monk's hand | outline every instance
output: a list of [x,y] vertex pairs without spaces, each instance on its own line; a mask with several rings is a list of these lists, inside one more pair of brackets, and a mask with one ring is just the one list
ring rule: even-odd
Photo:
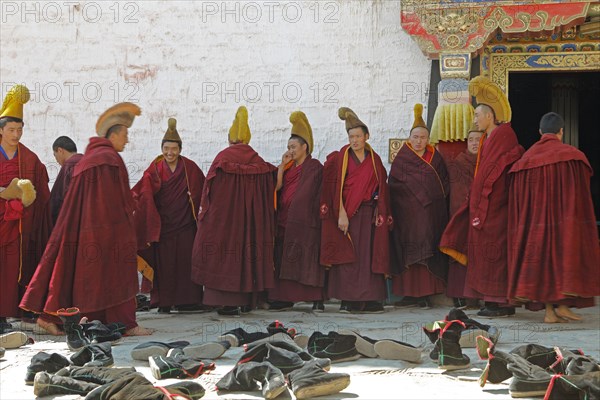
[[282,159],[281,167],[285,167],[291,160],[292,162],[292,156],[290,151],[287,151],[283,154]]
[[338,221],[338,228],[346,235],[348,231],[349,224],[349,220],[346,212],[342,209],[340,209],[340,213]]

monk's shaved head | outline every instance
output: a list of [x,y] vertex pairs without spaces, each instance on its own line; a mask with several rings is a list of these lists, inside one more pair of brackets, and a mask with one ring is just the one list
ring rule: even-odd
[[540,132],[543,134],[556,134],[560,133],[560,130],[564,128],[564,120],[561,115],[554,112],[551,112],[546,114],[541,118],[540,123]]

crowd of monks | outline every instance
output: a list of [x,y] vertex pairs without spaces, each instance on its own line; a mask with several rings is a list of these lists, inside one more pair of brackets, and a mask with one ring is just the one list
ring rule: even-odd
[[461,307],[465,301],[484,302],[478,316],[497,317],[514,314],[515,306],[546,310],[546,323],[581,319],[570,307],[589,307],[600,292],[600,249],[590,190],[591,166],[582,152],[561,142],[565,122],[558,114],[548,112],[540,121],[540,141],[525,152],[511,126],[511,108],[500,88],[482,76],[472,80],[468,89],[477,102],[466,150],[449,161],[431,144],[421,105],[415,106],[415,120],[407,142],[400,149],[388,173],[380,157],[368,143],[370,130],[352,109],[341,107],[338,112],[348,135],[348,144],[328,155],[324,164],[311,156],[314,148],[311,124],[301,110],[290,114],[291,135],[278,167],[267,162],[249,145],[251,137],[246,107],[239,107],[228,135],[229,144],[216,157],[206,175],[195,162],[181,155],[184,144],[172,117],[161,144],[162,154],[152,161],[132,190],[121,153],[128,142],[128,132],[141,109],[132,103],[120,103],[105,111],[96,122],[97,137],[91,138],[83,155],[70,138],[61,135],[53,144],[54,157],[62,167],[50,193],[45,165],[20,140],[24,130],[23,105],[30,99],[27,88],[18,84],[8,94],[0,111],[0,329],[8,328],[7,317],[35,314],[39,325],[52,334],[62,334],[57,311],[74,306],[90,319],[125,323],[128,335],[149,335],[152,331],[136,324],[136,295],[140,290],[138,271],[143,275],[142,291],[149,292],[158,312],[194,312],[213,306],[221,315],[240,315],[263,303],[275,310],[289,309],[297,302],[312,302],[314,312],[324,311],[324,301],[330,298],[341,300],[339,312],[382,313],[388,279],[393,293],[403,298],[396,306],[430,308],[432,295],[445,293]]

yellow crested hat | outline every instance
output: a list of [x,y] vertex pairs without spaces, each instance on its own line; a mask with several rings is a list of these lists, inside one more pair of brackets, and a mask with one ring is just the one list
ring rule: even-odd
[[499,123],[506,122],[510,122],[512,115],[510,104],[506,95],[499,87],[488,78],[483,76],[477,76],[470,81],[468,87],[470,95],[475,97],[477,105],[482,104],[489,106],[494,111],[496,119]]
[[176,128],[176,124],[177,122],[175,118],[169,118],[168,121],[168,127],[166,132],[162,140],[165,141],[170,141],[182,143],[181,137],[180,137]]
[[351,109],[346,107],[341,107],[338,111],[338,115],[340,119],[345,121],[345,125],[347,133],[351,129],[359,127],[363,127],[368,134],[368,128],[365,123],[363,123]]
[[23,85],[14,85],[11,89],[7,94],[0,110],[0,118],[6,117],[10,117],[17,118],[23,120],[23,105],[27,103],[30,99],[30,93],[27,87]]
[[419,103],[416,103],[413,109],[414,115],[414,120],[413,124],[411,128],[411,131],[416,128],[419,127],[426,128],[429,132],[429,130],[422,116],[423,114],[423,105]]
[[101,137],[106,137],[106,134],[110,128],[116,125],[122,125],[128,128],[132,126],[135,116],[141,115],[141,108],[134,104],[127,102],[119,103],[111,107],[100,116],[96,124],[96,133]]
[[305,114],[301,111],[296,111],[291,114],[289,119],[292,125],[291,133],[304,139],[308,145],[308,154],[311,154],[313,149],[313,142],[312,129],[310,124]]
[[237,143],[241,142],[245,144],[249,144],[251,138],[251,134],[250,129],[248,123],[248,112],[246,106],[240,106],[237,111],[232,125],[229,131],[229,141],[232,143]]

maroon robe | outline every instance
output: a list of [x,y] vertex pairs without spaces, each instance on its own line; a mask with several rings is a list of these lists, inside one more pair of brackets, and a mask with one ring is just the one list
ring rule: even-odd
[[[395,294],[405,296],[421,297],[443,292],[447,272],[447,257],[438,248],[440,237],[448,221],[448,206],[447,199],[450,188],[448,174],[445,163],[441,156],[433,147],[428,145],[424,157],[419,156],[407,143],[400,149],[391,167],[389,181],[392,215],[396,223],[391,233],[391,267],[393,274],[393,289]],[[426,155],[431,161],[425,160]]]
[[[468,200],[469,193],[473,179],[477,158],[477,154],[472,154],[467,149],[460,153],[451,161],[447,163],[450,180],[450,200],[449,204],[450,216],[454,215]],[[446,293],[449,297],[460,298],[464,297],[464,289],[467,271],[466,267],[451,258],[449,265]]]
[[68,158],[64,163],[57,176],[50,193],[50,206],[53,224],[55,224],[57,219],[72,178],[73,169],[83,156],[82,154],[77,153]]
[[199,205],[205,178],[197,164],[182,155],[179,159],[175,171],[172,172],[163,157],[159,156],[146,170],[141,180],[134,187],[132,191],[138,203],[137,211],[144,219],[146,232],[139,232],[138,239],[142,238],[151,243],[150,247],[139,253],[154,269],[154,278],[152,290],[152,303],[162,307],[177,305],[200,304],[202,300],[202,287],[191,282],[191,260],[193,244],[196,233],[196,210]]
[[274,273],[273,254],[275,230],[275,176],[277,168],[263,160],[248,144],[236,144],[228,147],[219,153],[213,162],[207,175],[203,190],[198,219],[198,231],[195,238],[192,259],[192,281],[205,287],[204,303],[210,305],[247,305],[252,295],[274,286]]
[[479,147],[479,161],[469,195],[469,202],[464,204],[451,219],[441,239],[440,247],[453,249],[465,255],[468,261],[465,297],[479,298],[492,302],[506,302],[508,287],[507,253],[508,249],[507,236],[508,206],[508,172],[513,163],[520,158],[524,150],[518,143],[516,135],[509,122],[496,127]]
[[300,166],[292,166],[284,172],[283,185],[278,196],[277,219],[277,234],[275,244],[275,260],[276,286],[268,292],[269,300],[278,301],[310,301],[323,300],[323,289],[325,278],[325,269],[319,264],[320,234],[321,223],[319,215],[319,207],[323,167],[319,161],[309,156]]
[[[127,304],[127,308],[135,300],[138,284],[136,261],[136,235],[133,218],[134,203],[129,186],[127,170],[125,164],[108,139],[92,137],[84,155],[73,171],[73,177],[56,224],[37,270],[29,285],[20,305],[24,309],[40,313],[54,314],[61,308],[78,307],[83,315],[96,312],[100,315],[104,311]],[[135,307],[133,309],[132,321],[120,320],[130,328],[135,326]]]
[[590,179],[593,171],[585,155],[574,147],[562,143],[554,134],[545,134],[510,169],[511,180],[509,203],[509,299],[520,301],[538,301],[544,303],[560,303],[565,300],[590,300],[573,302],[572,305],[582,305],[593,306],[593,297],[600,295],[600,250],[596,222],[590,188]]
[[[367,145],[365,150],[366,156],[361,164],[358,160],[348,144],[340,150],[329,154],[324,166],[320,213],[322,221],[320,258],[322,265],[330,266],[328,286],[328,296],[350,301],[381,301],[385,296],[385,285],[384,278],[390,274],[389,257],[389,231],[392,227],[387,182],[387,173],[379,156]],[[338,226],[339,212],[341,200],[348,215],[349,223],[349,234],[345,236]]]
[[36,154],[23,145],[19,143],[17,153],[11,160],[7,160],[0,153],[0,186],[7,187],[14,178],[29,179],[35,188],[36,192],[36,199],[33,204],[24,209],[20,200],[7,201],[0,198],[0,317],[15,317],[19,315],[19,288],[28,284],[42,255],[48,239],[52,225],[49,208],[49,202],[50,194],[48,186],[49,179],[46,168],[40,161]]

